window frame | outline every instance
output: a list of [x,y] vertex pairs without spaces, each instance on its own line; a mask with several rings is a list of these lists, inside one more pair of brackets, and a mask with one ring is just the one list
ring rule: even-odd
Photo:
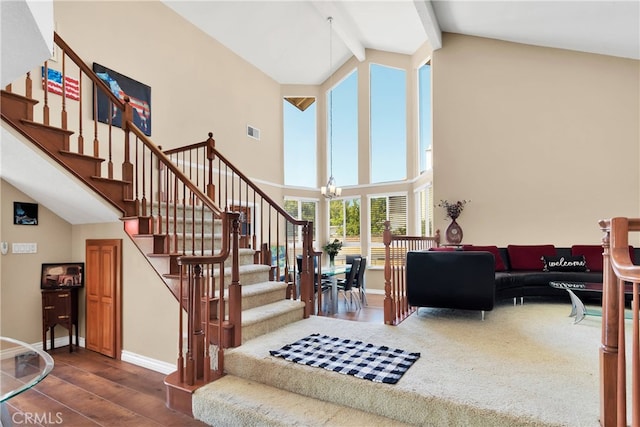
[[368,255],[369,262],[367,263],[374,269],[384,268],[384,258],[382,264],[376,264],[377,257],[374,261],[372,253],[372,248],[384,248],[384,242],[376,243],[373,238],[372,231],[372,220],[371,216],[372,212],[371,205],[373,199],[387,197],[387,205],[386,220],[389,220],[389,205],[388,201],[390,197],[405,196],[405,236],[408,232],[409,222],[409,191],[399,191],[397,192],[390,192],[371,194],[367,194],[368,222],[368,236],[369,240]]
[[[358,196],[342,197],[329,200],[327,204],[328,234],[328,240],[332,241],[335,237],[342,241],[343,245],[343,249],[334,260],[341,262],[346,261],[346,255],[358,254],[362,254],[363,242],[362,236],[363,224],[362,198],[359,194]],[[346,200],[353,200],[359,202],[359,238],[357,243],[348,241],[346,237],[346,222],[347,218],[346,211]],[[342,202],[343,222],[344,230],[341,237],[336,236],[331,234],[331,202],[338,201]],[[354,251],[353,248],[357,248],[357,251]]]

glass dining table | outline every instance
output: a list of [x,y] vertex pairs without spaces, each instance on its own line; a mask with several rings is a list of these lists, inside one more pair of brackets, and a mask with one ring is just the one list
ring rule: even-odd
[[6,406],[6,401],[15,396],[31,388],[41,381],[50,373],[54,366],[54,360],[49,354],[26,343],[7,337],[0,337],[0,422],[3,427],[12,425],[13,423]]
[[[323,278],[328,278],[331,285],[331,299],[330,310],[327,312],[334,313],[338,313],[338,293],[337,284],[339,275],[344,275],[350,272],[351,268],[351,264],[346,264],[342,265],[329,266],[324,268],[318,269]],[[319,272],[316,270],[316,274]]]

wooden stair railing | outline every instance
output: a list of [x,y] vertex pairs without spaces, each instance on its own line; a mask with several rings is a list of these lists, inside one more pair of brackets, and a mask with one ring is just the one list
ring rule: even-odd
[[396,235],[392,234],[390,221],[385,221],[385,228],[383,234],[383,238],[385,249],[385,263],[384,272],[385,284],[384,313],[384,323],[390,325],[397,325],[414,312],[416,307],[409,306],[407,297],[406,276],[406,255],[408,251],[428,250],[430,248],[440,246],[440,231],[437,229],[434,236],[412,236]]
[[[313,289],[314,267],[313,257],[317,256],[313,248],[313,222],[295,219],[216,149],[213,134],[209,133],[205,141],[165,151],[166,155],[205,193],[219,206],[230,211],[240,212],[240,247],[256,249],[255,263],[272,266],[272,280],[282,280],[288,283],[287,297],[295,297],[295,279],[299,274],[301,300],[305,302],[304,317],[318,312],[314,306],[314,293]],[[302,268],[299,272],[295,258],[300,254],[303,258]],[[318,293],[319,300],[317,307],[321,307],[321,293]]]
[[[640,427],[640,266],[634,265],[629,252],[629,232],[640,232],[640,218],[633,219],[617,217],[600,221],[599,225],[604,233],[603,240],[603,288],[602,311],[602,342],[600,348],[600,424],[606,427],[627,427],[628,408],[632,427]],[[633,283],[631,306],[632,315],[631,324],[632,333],[630,342],[626,343],[625,298],[624,290],[625,282]],[[631,348],[630,372],[628,371],[626,357],[628,343]],[[630,393],[626,390],[629,378],[631,382]],[[631,407],[627,408],[629,402]]]
[[[230,300],[240,300],[241,296],[239,277],[238,243],[239,215],[235,213],[222,213],[223,226],[221,252],[214,256],[180,256],[177,261],[180,266],[179,293],[184,295],[188,313],[194,313],[185,320],[180,307],[179,314],[179,336],[184,337],[186,332],[186,349],[183,338],[179,340],[177,371],[167,376],[165,382],[167,389],[167,405],[173,409],[192,415],[191,398],[193,391],[199,387],[222,377],[224,373],[224,343],[232,342],[236,339],[232,335],[241,328],[233,328],[233,324],[240,324],[241,319],[234,319],[231,312],[228,317],[225,311],[225,274],[214,274],[225,270],[225,259],[231,256],[232,260],[231,282],[227,290]],[[217,343],[212,360],[210,346],[211,342]],[[218,337],[211,337],[212,329]]]
[[[43,151],[123,213],[124,229],[130,235],[154,235],[153,253],[169,259],[167,274],[180,275],[179,263],[184,266],[202,262],[202,259],[190,260],[189,255],[203,254],[207,249],[211,250],[211,260],[204,260],[215,264],[230,255],[233,263],[232,268],[237,274],[238,264],[237,245],[232,245],[230,254],[228,245],[217,254],[204,245],[213,240],[214,231],[207,231],[195,218],[222,219],[224,232],[231,233],[233,229],[229,221],[237,221],[236,215],[226,214],[183,173],[133,122],[133,111],[127,96],[120,100],[109,88],[56,33],[53,40],[60,48],[59,61],[55,63],[46,62],[35,73],[42,76],[42,84],[33,85],[30,71],[23,81],[8,85],[1,95],[1,114],[3,121]],[[198,282],[192,275],[184,275],[178,290],[169,288],[179,302],[180,320],[185,309],[188,315],[187,337],[199,336],[202,327],[200,319],[209,318],[216,336],[211,339],[228,347],[241,344],[240,311],[225,315],[223,295],[204,304],[195,304],[182,297],[193,294]],[[197,361],[196,373],[204,372],[205,346],[198,348],[190,347],[197,340],[189,339],[187,347],[179,357]],[[56,66],[61,74],[61,95],[54,95],[43,89],[48,87],[48,68]],[[104,124],[92,119],[97,116],[97,93],[103,94],[108,101],[109,121]],[[78,79],[78,95],[68,99],[67,79]],[[231,291],[229,295],[229,306],[240,307],[239,292]],[[87,86],[94,96],[92,105],[83,105]],[[91,150],[85,150],[85,129],[91,129]],[[192,237],[190,245],[185,238],[188,232]],[[116,118],[121,122],[120,127],[113,125]],[[212,287],[208,295],[215,295]],[[211,314],[203,317],[203,310]]]

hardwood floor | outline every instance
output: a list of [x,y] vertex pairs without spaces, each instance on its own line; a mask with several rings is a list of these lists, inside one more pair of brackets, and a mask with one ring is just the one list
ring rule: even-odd
[[40,384],[6,402],[15,425],[24,424],[46,426],[51,425],[76,426],[204,426],[204,424],[190,417],[167,408],[165,404],[164,375],[132,364],[112,359],[81,347],[72,353],[68,353],[68,347],[61,347],[50,352],[55,362],[54,370]]
[[[73,353],[68,353],[68,347],[61,347],[50,352],[55,361],[55,367],[46,379],[31,389],[7,401],[8,410],[14,420],[14,425],[25,424],[40,426],[58,425],[75,427],[80,426],[204,426],[206,425],[178,412],[168,409],[165,405],[164,375],[135,365],[109,358],[84,348],[74,349]],[[339,303],[339,312],[331,317],[364,322],[383,322],[383,295],[367,294],[368,304],[359,310],[348,311],[342,298]]]
[[338,313],[331,315],[330,317],[338,318],[363,322],[376,323],[384,323],[384,318],[383,305],[384,295],[367,293],[367,299],[368,305],[363,305],[362,309],[357,310],[353,307],[348,307],[345,303],[344,298],[339,295],[338,309]]

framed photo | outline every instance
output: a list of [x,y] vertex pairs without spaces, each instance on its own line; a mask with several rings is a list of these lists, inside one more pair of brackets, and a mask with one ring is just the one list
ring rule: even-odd
[[38,225],[38,204],[33,203],[19,202],[14,202],[13,207],[13,215],[14,219],[13,223],[17,225]]
[[42,264],[40,289],[78,288],[84,287],[84,263],[80,262],[71,262],[67,263],[46,263]]
[[[97,63],[93,63],[93,70],[106,84],[114,95],[122,101],[128,96],[133,110],[133,120],[135,125],[148,136],[151,136],[151,88],[148,86],[114,71]],[[107,96],[101,91],[95,91],[96,96],[97,110],[95,113],[99,122],[108,124],[110,120],[114,126],[122,127],[122,115],[120,110],[111,105]]]

